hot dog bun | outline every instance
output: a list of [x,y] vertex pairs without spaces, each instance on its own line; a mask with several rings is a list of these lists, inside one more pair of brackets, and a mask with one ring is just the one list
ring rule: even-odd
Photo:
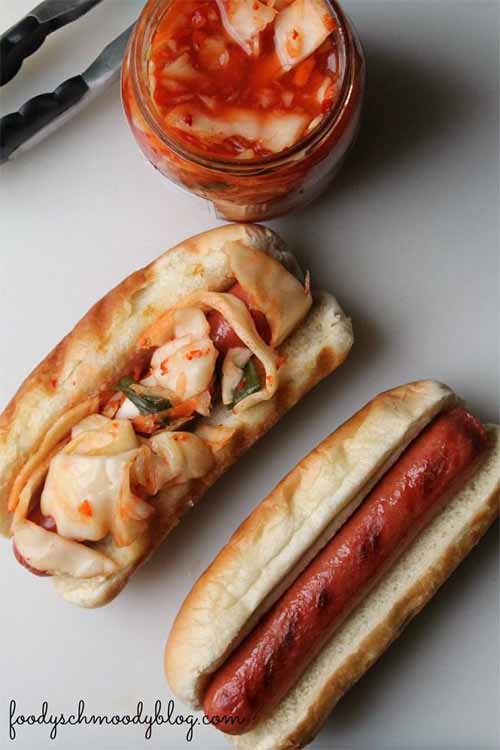
[[489,424],[488,430],[495,447],[486,462],[432,523],[428,526],[336,633],[326,647],[275,711],[250,731],[234,739],[237,750],[290,750],[305,747],[315,737],[337,702],[383,653],[432,597],[481,538],[498,515],[500,491],[500,427]]
[[[303,459],[241,526],[189,594],[178,615],[168,641],[165,656],[166,675],[174,693],[186,703],[199,707],[209,678],[266,611],[362,501],[381,475],[393,464],[407,445],[436,415],[459,400],[448,387],[428,380],[386,391],[371,402]],[[409,618],[420,609],[489,526],[498,512],[500,455],[498,427],[489,428],[494,447],[488,459],[431,525],[423,532],[360,607],[350,617],[280,705],[250,731],[236,738],[237,747],[261,750],[302,747],[315,735],[335,702],[388,645]]]
[[168,680],[175,694],[192,707],[200,707],[207,676],[215,671],[239,642],[355,509],[379,478],[399,456],[412,439],[444,408],[457,400],[449,387],[430,381],[422,381],[389,391],[378,396],[308,454],[278,485],[239,528],[189,594],[173,626],[166,652],[166,668]]
[[[25,381],[0,418],[0,530],[5,536],[10,533],[11,515],[7,510],[8,496],[19,474],[29,470],[36,454],[56,423],[61,437],[77,420],[94,410],[97,390],[116,381],[141,335],[165,310],[198,289],[221,291],[228,288],[232,277],[228,249],[232,243],[240,243],[271,255],[296,275],[301,275],[297,263],[278,236],[269,229],[254,225],[228,225],[191,238],[171,249],[145,268],[131,275],[99,301]],[[351,325],[334,298],[326,293],[317,293],[309,314],[279,349],[289,356],[280,373],[280,387],[273,398],[237,415],[223,408],[216,409],[204,424],[235,428],[231,438],[220,451],[215,450],[215,466],[203,479],[165,489],[154,502],[160,510],[149,532],[127,547],[118,548],[109,541],[99,542],[99,548],[119,564],[119,572],[107,578],[97,577],[82,580],[60,575],[54,578],[56,589],[67,600],[86,607],[94,607],[107,603],[121,590],[134,570],[151,555],[187,509],[197,502],[211,484],[317,382],[335,369],[346,357],[353,342]]]

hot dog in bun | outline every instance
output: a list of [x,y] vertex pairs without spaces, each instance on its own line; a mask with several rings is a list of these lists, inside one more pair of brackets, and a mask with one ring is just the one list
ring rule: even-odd
[[90,608],[107,603],[121,590],[132,573],[153,553],[187,509],[194,505],[224,471],[314,385],[344,361],[352,344],[352,326],[333,297],[325,293],[312,293],[294,258],[272,230],[252,225],[229,225],[188,239],[124,281],[97,303],[45,360],[29,376],[0,417],[0,531],[13,538],[16,559],[35,574],[53,576],[57,591],[67,600]]
[[175,695],[191,706],[202,708],[208,721],[233,737],[239,750],[270,750],[302,748],[315,736],[335,703],[391,643],[411,618],[421,609],[490,526],[498,513],[500,482],[500,427],[482,425],[464,406],[449,387],[433,381],[417,381],[380,394],[332,434],[299,463],[242,524],[190,592],[176,618],[165,651],[166,676]]

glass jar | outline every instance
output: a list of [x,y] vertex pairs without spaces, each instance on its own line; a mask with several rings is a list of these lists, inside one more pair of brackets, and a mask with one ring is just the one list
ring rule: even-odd
[[338,78],[339,94],[318,127],[291,147],[278,154],[244,161],[217,158],[192,150],[172,137],[163,126],[149,89],[148,66],[153,36],[163,14],[173,0],[149,0],[139,18],[130,40],[122,68],[122,96],[125,112],[135,138],[146,157],[160,173],[177,185],[213,204],[218,217],[232,221],[257,221],[269,219],[306,205],[323,191],[338,170],[358,131],[365,88],[365,62],[360,42],[351,24],[335,0],[327,0],[336,23],[333,33],[336,37],[339,63]]

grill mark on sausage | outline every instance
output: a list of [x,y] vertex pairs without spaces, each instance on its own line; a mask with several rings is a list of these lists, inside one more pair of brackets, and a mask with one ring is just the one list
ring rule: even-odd
[[439,482],[442,473],[446,471],[447,467],[447,462],[444,456],[441,456],[439,460],[432,465],[427,461],[426,468],[422,482],[424,495],[432,492],[436,483]]
[[382,528],[382,524],[381,520],[376,522],[372,522],[366,530],[367,536],[365,540],[363,540],[359,549],[358,558],[361,563],[366,562],[370,556],[380,551],[381,547]]
[[289,625],[285,634],[284,641],[284,646],[287,647],[291,646],[293,644],[295,637],[294,626],[294,622],[292,621]]
[[360,562],[364,562],[368,559],[370,552],[369,544],[368,541],[364,541],[361,545],[360,549],[359,550],[359,558]]
[[272,685],[274,677],[274,655],[271,655],[267,660],[265,666],[263,677],[263,684],[267,689]]
[[330,602],[332,597],[331,598],[331,594],[325,586],[320,592],[317,599],[317,608],[320,610],[324,609]]
[[296,639],[297,619],[297,613],[294,611],[289,619],[283,639],[282,648],[286,650],[292,647]]

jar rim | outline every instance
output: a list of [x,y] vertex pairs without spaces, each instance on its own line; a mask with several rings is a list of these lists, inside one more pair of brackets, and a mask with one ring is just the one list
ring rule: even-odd
[[354,76],[355,45],[349,21],[336,0],[324,0],[329,5],[337,24],[338,35],[341,42],[342,80],[340,91],[335,104],[319,124],[311,132],[291,146],[279,153],[244,161],[203,155],[197,151],[189,149],[167,134],[158,117],[144,76],[141,75],[142,66],[146,58],[145,52],[149,52],[152,35],[160,19],[155,16],[164,12],[164,7],[167,3],[176,0],[149,0],[140,15],[132,34],[130,42],[130,60],[131,82],[136,100],[142,116],[157,138],[180,158],[202,167],[233,175],[246,175],[281,166],[293,160],[315,144],[328,132],[332,129],[341,118],[352,89]]

